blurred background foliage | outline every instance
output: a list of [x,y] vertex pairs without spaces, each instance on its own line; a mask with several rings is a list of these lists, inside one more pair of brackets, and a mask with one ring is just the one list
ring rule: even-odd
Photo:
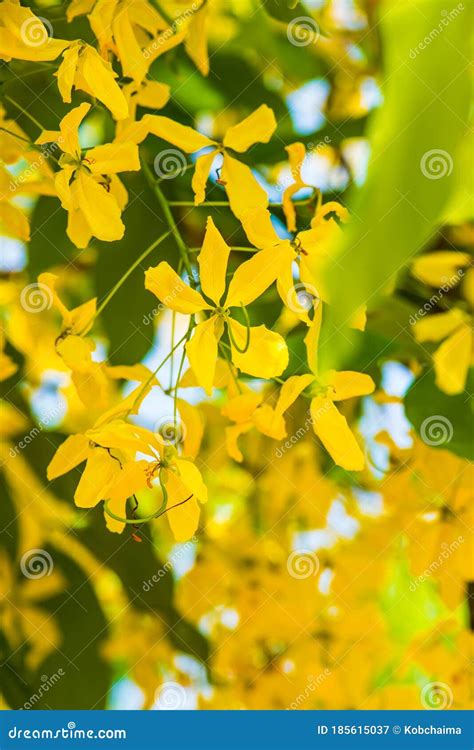
[[[221,445],[225,421],[215,404],[204,404],[206,424],[201,460],[211,492],[198,538],[177,546],[164,523],[142,528],[142,543],[106,531],[99,511],[77,512],[72,500],[77,479],[75,472],[46,484],[45,469],[59,443],[84,420],[66,375],[48,364],[55,330],[53,313],[28,322],[17,304],[18,291],[42,272],[59,270],[70,307],[96,295],[100,300],[139,255],[167,226],[143,173],[130,174],[124,181],[129,192],[124,239],[111,243],[94,242],[86,252],[78,251],[66,236],[66,217],[55,198],[44,196],[30,202],[31,242],[3,241],[0,293],[6,307],[6,352],[20,368],[1,384],[5,418],[1,481],[1,568],[5,583],[0,640],[3,704],[20,708],[58,671],[62,680],[35,699],[35,708],[153,707],[162,685],[177,684],[186,690],[186,706],[284,708],[297,701],[297,708],[419,708],[419,692],[427,682],[439,679],[454,689],[454,707],[467,707],[470,698],[465,657],[469,635],[467,551],[452,553],[449,563],[421,582],[417,578],[445,545],[466,534],[472,517],[465,495],[453,497],[445,479],[463,471],[472,455],[472,373],[462,394],[447,395],[435,384],[431,358],[437,344],[417,342],[410,322],[434,291],[409,271],[414,254],[448,249],[466,252],[472,244],[472,156],[464,126],[470,106],[468,16],[472,3],[425,50],[409,55],[439,22],[445,2],[322,0],[304,4],[273,0],[209,0],[208,30],[211,70],[204,79],[179,45],[154,62],[149,76],[171,85],[171,100],[160,113],[216,136],[264,102],[273,108],[279,126],[273,140],[244,154],[277,204],[289,170],[284,146],[299,140],[307,145],[306,181],[350,208],[354,220],[341,239],[340,255],[328,277],[335,303],[323,331],[323,354],[329,363],[370,373],[378,385],[377,393],[351,409],[368,444],[369,468],[357,478],[331,465],[309,432],[296,433],[309,417],[299,405],[291,413],[291,432],[299,440],[275,462],[275,442],[250,432],[244,439],[244,463],[234,464]],[[97,342],[112,364],[157,363],[169,345],[169,322],[153,314],[157,301],[143,286],[143,268],[137,267],[102,314]],[[52,65],[15,61],[0,68],[4,108],[33,141],[39,128],[10,102],[12,97],[46,128],[54,129],[67,110],[51,80]],[[169,201],[187,204],[172,208],[189,247],[199,248],[208,214],[235,247],[248,244],[241,228],[226,206],[191,208],[190,172],[163,185]],[[67,23],[64,3],[24,3],[51,23],[56,38],[95,40],[85,15]],[[24,551],[35,548],[45,549],[54,561],[54,572],[40,581],[26,581],[18,565]],[[287,575],[287,554],[301,546],[318,553],[319,574],[301,579]],[[420,159],[432,148],[449,152],[455,167],[445,179],[429,180],[420,171]],[[316,43],[298,47],[288,42],[288,23],[300,16],[316,18],[321,33]],[[449,417],[453,434],[449,444],[427,445],[417,436],[433,414]],[[472,309],[472,270],[433,309]],[[291,357],[286,376],[304,371],[303,327],[289,327],[286,337]],[[87,132],[91,146],[114,137],[110,113],[99,105]],[[274,326],[282,306],[271,289],[250,311],[252,319]],[[352,309],[370,299],[365,334],[345,327]],[[177,266],[175,242],[169,236],[148,259],[153,266],[163,259]],[[142,149],[148,164],[167,145],[151,136]],[[220,202],[226,197],[214,174],[206,200]],[[142,418],[151,425],[162,402],[148,400]],[[442,512],[454,504],[463,524],[449,524]],[[309,204],[298,208],[300,226],[308,226],[313,208]],[[418,516],[428,508],[438,523],[424,527]],[[57,409],[57,417],[35,432],[43,415]],[[33,434],[34,438],[10,457],[22,437]],[[417,533],[426,536],[426,549],[416,548]],[[74,105],[86,98],[76,91]]]

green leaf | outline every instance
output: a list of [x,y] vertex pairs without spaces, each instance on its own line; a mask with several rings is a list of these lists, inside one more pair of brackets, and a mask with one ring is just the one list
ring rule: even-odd
[[473,410],[471,401],[467,398],[474,388],[474,369],[471,369],[467,380],[465,392],[459,395],[449,396],[438,389],[435,383],[435,377],[432,371],[422,375],[412,384],[405,397],[405,408],[407,417],[423,440],[435,448],[446,449],[459,456],[474,461]]
[[439,224],[461,165],[454,157],[467,125],[470,85],[466,61],[470,58],[468,34],[469,14],[474,6],[470,4],[435,35],[429,33],[439,27],[445,0],[401,0],[381,8],[381,27],[386,55],[384,105],[373,123],[371,142],[372,152],[367,183],[351,200],[352,222],[346,230],[328,274],[329,297],[338,301],[329,311],[323,336],[331,339],[331,365],[336,366],[347,345],[345,337],[351,314],[363,304],[373,305],[377,297],[382,294],[400,269],[424,246]]
[[[49,551],[54,562],[54,569],[60,572],[66,582],[64,591],[45,602],[40,602],[41,609],[48,611],[61,633],[61,641],[58,647],[41,663],[33,680],[33,687],[37,693],[42,683],[42,676],[59,674],[60,678],[51,690],[42,692],[39,702],[35,703],[34,708],[66,709],[72,706],[76,709],[105,709],[108,692],[111,686],[111,668],[101,655],[104,642],[108,635],[108,623],[86,572],[70,557],[65,555],[57,549],[50,547]],[[87,675],[87,684],[79,675]]]
[[84,545],[107,567],[116,573],[133,607],[142,611],[152,613],[164,620],[169,629],[168,636],[175,646],[204,662],[208,659],[208,645],[206,639],[189,623],[185,620],[175,608],[173,603],[174,583],[170,565],[159,559],[155,553],[154,546],[150,538],[150,528],[149,524],[140,526],[141,543],[134,542],[128,529],[122,535],[111,533],[105,527],[102,510],[98,508],[88,513],[89,525],[78,532],[79,537]]
[[296,0],[264,0],[263,6],[268,14],[272,17],[283,22],[289,22],[298,17],[311,17],[304,5]]
[[38,201],[33,212],[31,223],[31,238],[29,244],[29,256],[28,271],[31,279],[36,280],[38,275],[55,265],[62,264],[68,265],[81,253],[72,243],[66,234],[67,220],[67,212],[62,208],[58,199],[54,197],[42,196]]

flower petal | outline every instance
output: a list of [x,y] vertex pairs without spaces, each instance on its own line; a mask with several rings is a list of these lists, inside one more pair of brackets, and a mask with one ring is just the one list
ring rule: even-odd
[[208,217],[204,241],[198,259],[202,291],[218,306],[225,290],[227,266],[230,252],[230,248],[225,242],[220,233],[217,229],[211,217]]
[[77,206],[81,209],[93,235],[102,241],[115,241],[122,238],[125,228],[122,222],[120,209],[114,196],[112,195],[94,179],[81,170],[71,186],[72,193]]
[[223,163],[221,174],[221,179],[225,184],[227,194],[232,212],[240,219],[244,216],[251,210],[257,208],[267,208],[268,204],[268,196],[264,188],[260,186],[249,167],[225,153]]
[[205,147],[215,145],[214,141],[190,127],[163,116],[147,114],[137,123],[135,123],[121,133],[121,140],[130,140],[136,143],[140,143],[148,134],[152,134],[167,141],[186,153],[192,153]]
[[108,175],[126,171],[136,171],[140,169],[140,163],[138,150],[138,146],[132,143],[123,142],[119,143],[110,143],[94,147],[88,150],[86,156],[86,163],[92,174],[99,174]]
[[100,448],[94,448],[90,453],[86,466],[75,492],[74,499],[77,506],[81,508],[92,508],[101,500],[106,496],[106,491],[109,484],[120,471],[120,466],[119,462],[112,458],[107,451]]
[[361,471],[365,464],[365,458],[345,418],[329,398],[317,397],[311,401],[311,416],[313,423],[313,429],[336,464],[350,471]]
[[192,314],[210,308],[200,293],[188,286],[172,268],[167,262],[163,261],[157,266],[149,268],[145,274],[145,288],[152,292],[165,306],[177,312],[185,314]]
[[448,312],[435,314],[418,320],[414,326],[414,335],[417,341],[421,342],[430,341],[439,341],[453,332],[463,323],[464,317],[460,310],[454,308]]
[[195,375],[197,383],[200,387],[204,388],[208,395],[212,394],[217,359],[218,345],[218,338],[215,333],[216,323],[216,319],[214,315],[211,318],[197,325],[190,340],[186,343],[186,352],[191,368]]
[[266,104],[262,104],[261,106],[239,123],[229,128],[227,131],[223,141],[224,146],[241,153],[247,151],[249,147],[258,142],[264,143],[268,143],[275,130],[277,125],[273,111]]
[[225,302],[225,307],[230,307],[244,305],[248,305],[260,296],[275,280],[279,270],[279,265],[278,260],[279,252],[278,248],[269,247],[256,253],[251,258],[240,265],[232,276]]
[[79,71],[93,95],[98,99],[109,109],[116,120],[124,119],[129,115],[127,102],[118,84],[115,80],[116,76],[110,64],[103,60],[94,48],[87,45],[81,55],[79,63]]
[[348,371],[334,372],[334,371],[329,374],[327,381],[331,389],[331,400],[338,401],[348,399],[353,397],[369,395],[375,390],[375,385],[371,377],[366,374],[353,371]]
[[[285,341],[278,333],[269,330],[262,325],[257,327],[250,327],[250,342],[246,352],[240,353],[232,343],[232,361],[242,371],[255,377],[268,378],[279,376],[287,367],[289,358],[288,351]],[[234,339],[240,348],[244,348],[247,336],[247,328],[231,318],[229,321]]]
[[195,196],[194,201],[195,205],[200,205],[205,199],[206,185],[212,165],[216,155],[216,151],[214,150],[197,158],[195,165],[195,170],[192,179],[192,186]]
[[462,393],[465,386],[467,374],[472,358],[472,333],[471,328],[467,325],[463,325],[445,340],[433,355],[433,359],[436,376],[436,383],[441,390],[446,393],[451,395]]
[[87,457],[90,449],[88,438],[81,434],[68,436],[64,442],[60,445],[48,466],[47,471],[47,478],[50,481],[70,471],[84,461]]

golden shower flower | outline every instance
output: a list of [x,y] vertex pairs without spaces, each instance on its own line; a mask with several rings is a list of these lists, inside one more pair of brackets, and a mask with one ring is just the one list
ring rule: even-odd
[[42,19],[38,17],[28,8],[20,5],[19,0],[6,0],[0,4],[0,59],[7,61],[15,59],[37,62],[55,60],[71,43],[70,41],[51,38],[48,29]]
[[282,415],[303,391],[308,389],[311,400],[310,412],[313,429],[336,464],[348,470],[359,471],[363,469],[365,462],[364,455],[344,416],[340,413],[335,404],[340,401],[371,394],[376,386],[371,377],[366,374],[350,371],[319,373],[317,351],[322,317],[322,303],[316,309],[316,313],[305,339],[309,365],[312,373],[293,377],[286,382],[276,407],[262,406],[258,418],[259,429],[268,433],[275,430],[279,436],[287,430],[282,424]]
[[[207,502],[207,491],[198,468],[191,460],[180,456],[173,446],[163,444],[159,437],[150,431],[119,419],[106,422],[99,420],[99,424],[82,434],[71,435],[59,447],[48,467],[47,477],[51,480],[68,472],[85,461],[87,461],[73,499],[79,508],[91,508],[105,500],[104,512],[107,525],[110,530],[119,533],[123,531],[127,523],[125,516],[127,500],[134,495],[147,487],[152,489],[152,481],[158,478],[163,492],[162,506],[153,517],[158,517],[166,512],[171,527],[177,541],[185,541],[193,535],[199,522],[200,510],[199,502]],[[147,457],[137,459],[137,454]],[[132,523],[141,519],[132,519]]]
[[84,103],[69,112],[61,121],[59,131],[43,131],[36,143],[57,142],[63,153],[59,162],[61,170],[55,174],[55,186],[62,205],[68,212],[68,220],[67,233],[73,243],[78,247],[82,248],[87,246],[92,236],[104,241],[113,241],[121,239],[124,233],[124,226],[121,219],[121,213],[128,200],[127,192],[116,174],[125,171],[135,171],[140,169],[138,148],[135,144],[125,142],[104,144],[82,151],[79,141],[78,130],[91,105]]
[[93,47],[80,41],[71,44],[63,54],[63,61],[55,74],[58,80],[58,87],[64,102],[71,103],[72,89],[81,90],[102,102],[110,111],[116,120],[125,119],[129,114],[127,102],[121,89],[116,81],[117,75],[113,70],[111,64],[104,60]]
[[288,363],[288,350],[282,337],[263,326],[244,326],[232,317],[231,308],[247,306],[260,296],[273,282],[275,275],[271,251],[261,251],[240,265],[233,275],[226,294],[226,274],[230,250],[209,216],[203,245],[198,259],[202,294],[184,283],[167,262],[161,262],[157,267],[148,269],[145,275],[145,287],[151,291],[168,307],[177,312],[191,315],[210,310],[210,316],[195,327],[192,337],[186,345],[186,351],[190,365],[195,374],[198,384],[211,394],[213,385],[220,340],[226,327],[230,339],[232,362],[242,371],[256,377],[269,378],[281,375]]
[[166,117],[148,114],[121,134],[121,139],[141,143],[150,133],[169,142],[186,153],[194,153],[206,147],[211,147],[210,151],[197,158],[192,183],[195,196],[195,205],[201,204],[205,199],[205,188],[214,158],[218,154],[222,154],[223,160],[218,183],[225,186],[231,209],[239,219],[254,207],[265,209],[268,204],[268,197],[264,188],[260,186],[251,169],[233,156],[231,152],[242,153],[246,152],[257,143],[268,143],[276,128],[274,113],[267,105],[263,104],[243,120],[227,130],[222,143],[218,143],[188,126],[183,125]]
[[[474,364],[474,346],[471,315],[459,307],[454,307],[446,312],[437,313],[418,320],[414,327],[414,336],[418,342],[443,342],[433,354],[433,360],[437,385],[441,390],[450,395],[461,393],[464,389],[469,368]],[[471,262],[470,254],[462,252],[439,251],[423,255],[416,259],[411,267],[413,275],[428,285],[439,289],[439,295],[449,292],[466,275],[464,270]]]

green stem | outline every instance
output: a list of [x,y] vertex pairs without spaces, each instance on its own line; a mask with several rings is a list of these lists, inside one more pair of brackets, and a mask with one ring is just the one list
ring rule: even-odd
[[165,238],[171,234],[171,230],[168,230],[158,238],[149,246],[145,250],[136,260],[114,286],[107,295],[98,308],[96,314],[95,318],[101,313],[118,290],[123,284],[134,270]]
[[[186,355],[185,347],[183,347],[183,351],[178,369],[176,382],[175,384],[173,398],[173,412],[174,424],[176,427],[177,407],[177,394],[185,359]],[[193,322],[191,317],[187,333],[189,335],[193,327]]]
[[141,387],[133,404],[125,415],[126,418],[129,415],[133,408],[137,400],[141,395],[143,391],[147,388],[157,374],[164,365],[172,356],[175,350],[185,341],[189,334],[190,330],[192,330],[193,325],[190,325],[187,331],[173,347],[170,351],[161,362],[156,369],[152,372],[147,380]]
[[[157,183],[161,183],[182,175],[186,172],[195,167],[195,163],[190,163],[185,166],[173,172],[168,173],[162,177],[156,180]],[[188,205],[193,205],[195,204],[189,201]],[[170,206],[172,204],[169,202]]]
[[9,96],[5,93],[4,98],[11,103],[42,131],[46,129],[41,124],[36,118],[35,118],[26,110],[22,106]]
[[237,377],[236,377],[232,363],[228,354],[224,347],[226,346],[223,342],[219,342],[219,348],[222,354],[227,362],[229,369],[230,373],[239,392],[242,393],[242,389]]
[[[168,25],[172,31],[175,24],[174,20],[171,17],[163,8],[159,0],[153,0],[153,3],[157,10],[159,14]],[[173,33],[177,33],[174,30]]]
[[146,177],[159,202],[166,220],[174,237],[183,261],[184,266],[190,278],[190,283],[192,283],[193,275],[192,267],[188,255],[188,249],[180,233],[173,216],[166,198],[158,184],[153,178],[153,176],[147,164],[142,161],[142,166]]
[[[225,207],[230,205],[228,201],[205,201],[197,205],[197,207],[193,201],[169,201],[169,206],[196,207],[196,208],[205,207]],[[296,201],[293,201],[294,205],[302,206],[311,203],[314,199],[314,195],[309,198]],[[282,202],[270,202],[268,205],[269,208],[278,208],[282,206]]]
[[158,511],[146,517],[131,519],[121,517],[112,512],[109,507],[109,500],[104,500],[104,512],[114,519],[122,523],[136,525],[143,524],[158,518],[173,509],[188,502],[192,498],[192,494],[185,499],[167,508],[162,508],[167,501],[167,494],[164,500]]
[[246,328],[246,338],[245,343],[243,348],[240,348],[236,342],[232,332],[231,323],[230,319],[227,323],[227,327],[229,338],[234,348],[240,353],[246,353],[249,347],[250,341],[250,323],[248,313],[244,305],[242,303],[241,307],[245,318]]
[[[244,252],[253,253],[257,252],[255,247],[232,246],[231,249],[233,251]],[[198,247],[200,248],[189,248],[189,252],[194,253],[198,253],[200,252],[202,248]]]

